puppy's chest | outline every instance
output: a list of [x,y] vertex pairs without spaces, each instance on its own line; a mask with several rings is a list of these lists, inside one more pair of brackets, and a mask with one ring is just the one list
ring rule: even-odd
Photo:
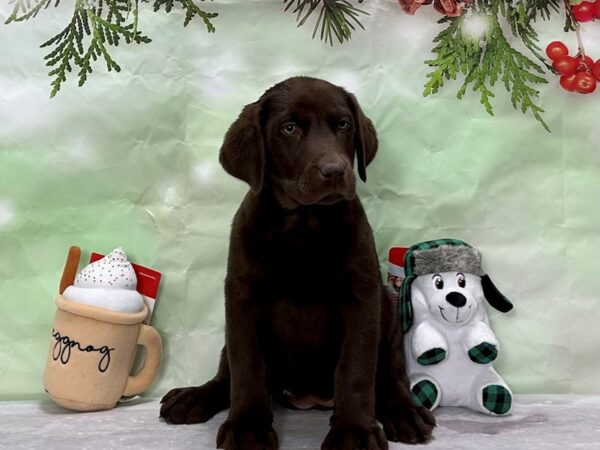
[[289,299],[281,298],[272,304],[269,312],[271,333],[273,338],[291,352],[297,351],[301,352],[319,350],[323,350],[323,346],[327,346],[329,342],[329,337],[338,334],[335,330],[339,327],[339,314],[333,314],[331,309],[319,304],[302,305]]
[[327,305],[332,306],[343,302],[350,288],[350,281],[343,262],[337,256],[326,253],[316,254],[311,252],[310,246],[303,247],[282,249],[272,253],[272,258],[268,261],[265,273],[266,278],[264,284],[266,296],[274,306],[284,302],[301,309],[306,308],[312,312],[311,305]]
[[349,256],[348,233],[343,227],[332,224],[322,225],[315,218],[301,219],[294,222],[286,228],[273,230],[265,233],[260,236],[257,243],[256,252],[259,260],[265,267],[267,276],[273,280],[284,280],[295,285],[313,286],[321,290],[324,285],[342,276],[348,261]]
[[348,254],[344,241],[345,236],[343,231],[336,235],[332,226],[318,226],[317,221],[311,224],[300,220],[282,232],[274,233],[265,240],[261,258],[266,270],[264,272],[266,278],[262,284],[266,308],[269,316],[274,337],[289,350],[293,348],[304,349],[322,347],[331,335],[336,333],[342,305],[350,296],[350,282],[346,271]]

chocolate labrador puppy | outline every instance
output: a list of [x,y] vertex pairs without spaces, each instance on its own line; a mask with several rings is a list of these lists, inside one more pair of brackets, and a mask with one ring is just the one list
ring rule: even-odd
[[363,113],[354,96],[323,80],[297,76],[273,86],[257,102],[247,105],[226,134],[219,160],[228,173],[250,184],[250,188],[233,220],[225,285],[226,344],[222,352],[217,376],[202,386],[172,389],[163,399],[160,414],[168,423],[202,423],[229,406],[229,416],[218,432],[217,447],[229,450],[278,449],[269,402],[271,397],[294,408],[333,407],[330,428],[321,449],[353,450],[357,449],[380,450],[388,448],[387,440],[416,443],[428,440],[435,422],[429,411],[412,403],[405,368],[401,330],[392,322],[396,314],[384,292],[372,232],[355,190],[354,160],[361,180],[366,181],[366,168],[376,154],[378,143],[373,124]]

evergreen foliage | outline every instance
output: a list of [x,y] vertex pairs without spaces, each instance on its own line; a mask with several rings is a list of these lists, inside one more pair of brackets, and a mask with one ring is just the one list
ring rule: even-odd
[[[56,96],[67,76],[67,72],[72,72],[74,67],[78,67],[79,86],[83,86],[92,70],[92,61],[103,59],[109,71],[120,71],[120,67],[110,55],[107,46],[118,46],[120,42],[141,44],[151,42],[150,38],[138,30],[139,3],[147,3],[152,0],[76,0],[71,20],[64,29],[41,45],[53,49],[44,57],[47,66],[53,69],[47,74],[52,77],[50,97]],[[184,26],[187,26],[194,17],[199,17],[204,23],[208,32],[216,31],[211,21],[218,13],[209,13],[201,9],[191,0],[153,0],[154,12],[163,8],[168,14],[176,2],[185,12]],[[42,9],[46,9],[50,6],[58,7],[62,0],[13,0],[13,10],[5,23],[24,21],[36,17]]]
[[[283,0],[286,5],[285,11],[291,10],[296,16],[299,27],[304,25],[309,17],[320,7],[320,11],[313,30],[313,40],[320,28],[320,39],[333,45],[333,41],[334,35],[340,45],[351,38],[352,32],[356,30],[355,25],[365,30],[358,18],[362,13],[364,15],[368,13],[356,7],[346,0]],[[363,0],[358,0],[361,4]]]
[[[432,68],[424,88],[425,97],[437,93],[447,81],[465,77],[456,95],[461,100],[469,87],[480,95],[480,101],[488,113],[493,115],[492,100],[495,96],[493,89],[500,81],[510,95],[513,107],[531,115],[549,131],[542,117],[543,110],[538,104],[539,86],[547,82],[544,69],[553,70],[539,46],[539,37],[533,25],[538,19],[547,20],[569,4],[569,0],[475,0],[466,5],[465,13],[455,18],[445,17],[438,22],[447,26],[434,39],[433,58],[425,62]],[[154,11],[171,12],[175,6],[185,12],[184,27],[196,17],[203,21],[208,33],[216,31],[212,21],[219,14],[204,11],[196,4],[196,0],[73,0],[75,4],[71,20],[63,30],[41,45],[51,49],[45,58],[52,80],[51,98],[59,91],[69,72],[78,67],[79,86],[84,84],[92,70],[93,62],[102,59],[109,71],[120,71],[120,67],[109,54],[109,48],[123,42],[140,44],[147,43],[152,40],[138,29],[139,3],[152,3]],[[294,13],[299,28],[305,25],[310,17],[317,16],[312,35],[332,45],[335,40],[341,44],[349,40],[357,28],[364,29],[359,17],[369,14],[347,0],[283,0],[284,11]],[[59,6],[63,0],[11,0],[13,11],[5,23],[20,22],[36,17],[43,9]],[[473,15],[485,18],[488,27],[481,35],[474,38],[464,31],[465,22]],[[566,13],[565,31],[574,30],[572,15]],[[514,47],[510,34],[520,41],[529,55]]]
[[[539,37],[533,26],[537,18],[548,19],[552,13],[559,11],[562,0],[533,0],[516,2],[501,0],[476,0],[469,8],[466,14],[456,18],[444,18],[439,22],[449,24],[433,41],[437,44],[433,50],[436,57],[425,62],[434,69],[426,75],[428,79],[424,88],[424,96],[437,93],[447,80],[455,80],[460,73],[465,78],[457,94],[458,99],[463,98],[469,86],[480,94],[480,101],[488,113],[494,115],[491,100],[495,96],[492,89],[499,80],[509,93],[513,107],[525,113],[530,112],[533,116],[545,129],[550,130],[541,115],[544,111],[536,102],[539,95],[538,86],[548,82],[543,76],[544,72],[543,66],[552,71],[538,45]],[[488,27],[480,37],[474,38],[465,33],[463,26],[473,13],[485,19]],[[503,29],[503,22],[513,36],[519,38],[535,59],[542,63],[536,62],[511,45]]]

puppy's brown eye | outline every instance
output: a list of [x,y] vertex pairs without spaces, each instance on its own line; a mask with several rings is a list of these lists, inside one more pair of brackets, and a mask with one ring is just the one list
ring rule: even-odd
[[464,275],[461,273],[460,272],[457,276],[457,283],[459,287],[464,288],[466,285],[466,281]]
[[444,285],[444,283],[443,278],[439,275],[435,275],[433,278],[434,284],[436,288],[436,289],[440,290],[443,289]]
[[297,128],[296,124],[292,122],[288,122],[288,123],[283,124],[280,129],[283,134],[288,136],[292,135],[296,132]]
[[343,119],[337,123],[337,129],[340,131],[344,131],[348,130],[351,124],[350,121],[346,120],[347,119]]

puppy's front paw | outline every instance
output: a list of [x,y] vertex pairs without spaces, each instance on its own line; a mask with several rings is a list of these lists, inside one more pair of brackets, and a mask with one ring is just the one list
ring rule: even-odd
[[388,450],[388,444],[385,435],[379,426],[374,422],[369,426],[360,426],[356,425],[352,426],[332,425],[332,426],[321,447],[321,450]]
[[410,404],[403,404],[395,407],[389,407],[379,415],[378,419],[382,424],[388,440],[395,442],[401,442],[410,444],[414,444],[426,442],[432,438],[432,431],[435,426],[435,419],[433,415],[427,408]]
[[177,424],[188,424],[205,422],[211,418],[218,412],[228,406],[229,400],[227,391],[217,382],[211,381],[202,386],[195,387],[177,388],[173,389],[166,394],[161,401],[160,417],[164,418],[168,423]]
[[221,425],[217,438],[217,448],[227,450],[278,450],[278,438],[269,420],[259,420],[256,418],[239,418],[237,419],[229,419]]

